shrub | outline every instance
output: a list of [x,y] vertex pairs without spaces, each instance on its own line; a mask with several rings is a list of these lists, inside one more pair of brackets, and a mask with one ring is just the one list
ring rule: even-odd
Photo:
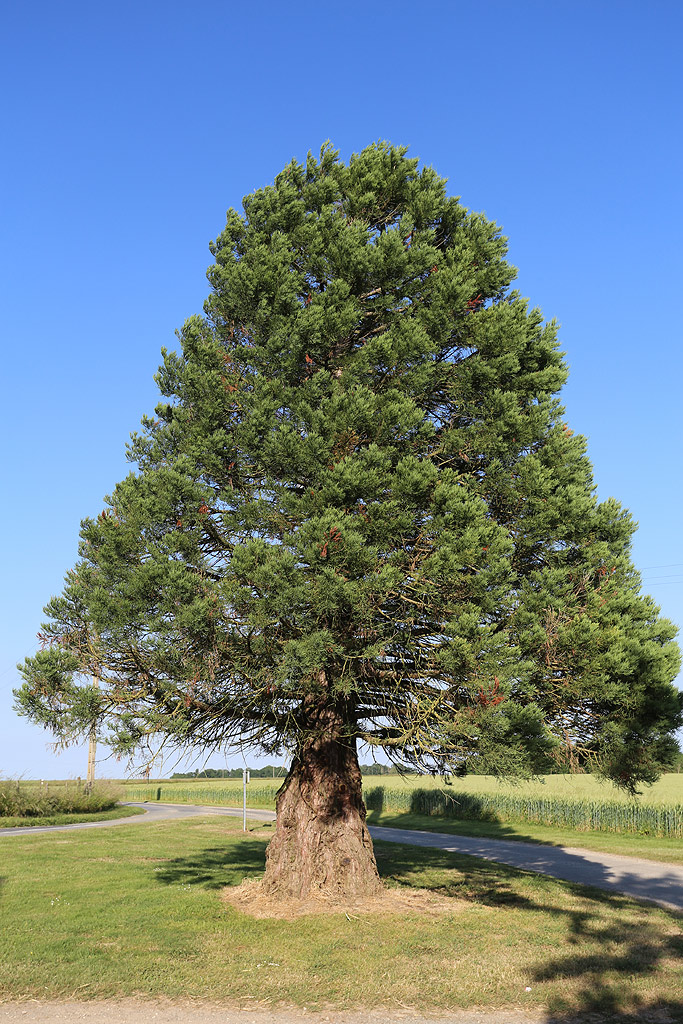
[[47,817],[59,814],[94,813],[112,809],[117,805],[121,798],[122,792],[120,788],[109,783],[103,782],[95,784],[92,788],[76,783],[50,787],[36,782],[0,781],[0,817]]

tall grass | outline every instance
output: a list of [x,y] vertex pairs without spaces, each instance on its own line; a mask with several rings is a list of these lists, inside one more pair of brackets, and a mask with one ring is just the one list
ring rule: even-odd
[[[222,784],[207,785],[194,783],[140,784],[126,784],[124,800],[135,801],[158,801],[175,803],[200,804],[223,806],[236,806],[242,804],[242,782],[238,779],[238,785],[227,785],[221,780]],[[282,782],[281,778],[272,785],[268,779],[265,785],[248,784],[247,793],[247,802],[249,807],[275,809],[275,795]]]
[[0,782],[0,818],[18,818],[49,817],[61,814],[97,813],[115,808],[122,797],[122,787],[109,783],[98,783],[91,788],[73,783],[57,787],[53,785],[45,785],[4,780]]

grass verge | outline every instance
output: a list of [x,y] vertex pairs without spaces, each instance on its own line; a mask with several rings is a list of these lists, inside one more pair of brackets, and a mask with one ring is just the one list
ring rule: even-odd
[[245,836],[238,821],[214,818],[68,833],[41,834],[9,839],[3,845],[0,947],[0,997],[42,999],[144,997],[192,998],[248,1007],[287,1005],[315,1010],[350,1007],[419,1007],[422,1011],[480,1007],[547,1007],[557,1015],[586,1010],[632,1011],[667,1005],[683,1016],[678,994],[683,991],[683,940],[680,918],[664,910],[640,905],[630,899],[463,856],[391,843],[376,843],[379,867],[388,885],[426,888],[444,897],[438,914],[329,914],[295,920],[254,920],[221,901],[222,888],[261,875],[270,827],[256,822]]
[[643,836],[624,833],[585,832],[572,829],[526,823],[472,821],[413,814],[369,811],[367,819],[369,824],[378,826],[411,829],[447,834],[538,843],[578,848],[669,863],[683,864],[683,845],[680,839]]
[[109,810],[89,813],[59,814],[48,815],[40,817],[0,816],[0,829],[5,828],[46,826],[64,825],[118,819],[138,815],[144,813],[143,809],[126,807],[116,807]]

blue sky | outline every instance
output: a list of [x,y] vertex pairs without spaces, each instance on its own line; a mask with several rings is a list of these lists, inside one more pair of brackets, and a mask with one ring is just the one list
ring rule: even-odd
[[[54,777],[85,775],[85,751],[50,752],[48,735],[17,718],[11,710],[16,662],[34,650],[43,606],[75,559],[80,518],[100,512],[103,497],[128,470],[123,444],[156,400],[154,374],[162,345],[174,347],[174,330],[201,307],[207,291],[208,242],[222,230],[226,209],[329,138],[345,158],[380,137],[402,144],[448,179],[450,191],[503,226],[522,293],[562,325],[560,337],[572,372],[564,396],[570,427],[587,435],[600,497],[617,496],[640,522],[633,557],[666,616],[683,622],[683,546],[681,526],[680,383],[683,369],[681,317],[676,313],[682,265],[681,142],[680,122],[682,6],[673,0],[552,0],[340,3],[218,2],[38,3],[6,5],[2,16],[3,56],[1,267],[4,471],[1,530],[4,574],[0,631],[0,776]],[[123,769],[110,761],[102,773],[118,775]]]

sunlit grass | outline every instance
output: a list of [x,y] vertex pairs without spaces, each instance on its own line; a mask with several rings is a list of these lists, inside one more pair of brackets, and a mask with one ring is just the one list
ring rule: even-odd
[[620,897],[443,851],[377,843],[379,866],[389,885],[424,887],[443,894],[445,910],[435,914],[329,914],[289,921],[251,919],[221,901],[221,888],[261,875],[266,843],[273,828],[253,823],[245,836],[238,822],[225,817],[68,833],[42,834],[3,840],[1,869],[0,994],[3,998],[187,997],[245,1006],[253,1002],[309,1007],[417,1007],[428,1010],[483,1006],[548,1006],[555,1010],[659,1005],[683,990],[683,940],[676,915]]

